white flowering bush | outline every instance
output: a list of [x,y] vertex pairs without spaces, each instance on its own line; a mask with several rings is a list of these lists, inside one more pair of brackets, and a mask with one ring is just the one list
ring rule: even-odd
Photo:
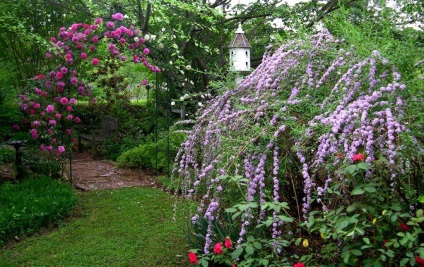
[[[306,39],[292,41],[266,54],[261,65],[237,86],[212,100],[209,105],[199,111],[196,123],[177,155],[173,177],[181,179],[182,193],[199,201],[197,212],[192,219],[195,230],[202,222],[203,246],[190,252],[209,259],[222,234],[218,225],[230,224],[236,231],[234,250],[229,255],[231,263],[240,266],[279,265],[290,266],[300,260],[313,265],[336,263],[383,266],[409,262],[415,264],[416,257],[424,256],[418,236],[422,233],[418,197],[422,192],[422,171],[419,164],[422,160],[423,147],[408,131],[405,118],[407,87],[395,66],[375,50],[366,58],[359,57],[354,47],[334,38],[327,30]],[[408,225],[411,237],[408,242],[399,240],[399,226],[403,224]],[[229,213],[232,221],[224,220]],[[384,245],[387,239],[391,246]]]

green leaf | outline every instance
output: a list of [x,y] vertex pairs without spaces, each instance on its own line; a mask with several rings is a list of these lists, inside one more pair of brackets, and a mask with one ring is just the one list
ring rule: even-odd
[[406,264],[409,260],[409,258],[404,258],[400,261],[399,266],[405,266]]
[[259,250],[262,249],[262,244],[258,242],[254,242],[253,245],[255,248]]
[[357,164],[357,166],[359,169],[366,170],[370,169],[370,167],[367,163],[363,162],[361,162]]
[[421,209],[417,210],[416,215],[417,219],[418,218],[423,216],[423,211],[424,210]]
[[356,202],[352,204],[347,207],[346,211],[349,213],[353,212],[355,210],[359,207],[360,207],[360,204]]
[[346,167],[345,170],[346,171],[350,174],[354,174],[358,169],[357,165],[350,165]]
[[352,190],[351,195],[360,195],[364,193],[365,191],[360,187],[356,187]]
[[232,259],[234,259],[234,260],[239,258],[242,252],[243,252],[243,248],[237,248],[231,255]]
[[356,249],[355,249],[351,251],[353,255],[357,256],[361,256],[362,254],[362,252],[360,250]]
[[296,238],[295,245],[296,246],[297,246],[301,243],[302,239],[303,238],[298,238],[297,240]]
[[238,209],[231,207],[233,208],[226,208],[225,211],[231,213],[238,211],[236,210]]
[[418,199],[418,200],[420,203],[424,203],[424,196],[420,196]]
[[370,240],[368,238],[364,237],[363,240],[368,246],[370,244]]
[[254,254],[254,250],[253,246],[249,245],[245,248],[247,254],[249,255],[253,255]]
[[366,187],[365,186],[364,190],[369,193],[373,193],[377,191],[376,190],[374,187],[368,187],[370,186]]

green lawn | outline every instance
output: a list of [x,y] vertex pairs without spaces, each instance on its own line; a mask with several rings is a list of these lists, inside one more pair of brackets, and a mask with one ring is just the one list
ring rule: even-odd
[[48,234],[37,234],[18,243],[0,249],[0,266],[157,266],[183,266],[187,264],[186,258],[185,233],[187,219],[177,215],[177,221],[172,221],[174,200],[166,193],[158,189],[142,188],[132,188],[107,191],[94,191],[81,193],[73,217]]

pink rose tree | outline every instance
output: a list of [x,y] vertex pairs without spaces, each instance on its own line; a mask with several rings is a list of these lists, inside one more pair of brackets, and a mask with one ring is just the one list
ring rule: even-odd
[[[52,37],[50,48],[45,57],[58,63],[55,68],[45,73],[41,73],[32,79],[34,87],[32,94],[20,95],[20,107],[25,116],[24,124],[30,128],[31,139],[41,143],[40,149],[49,153],[53,153],[57,156],[63,156],[70,150],[69,146],[76,140],[72,129],[82,120],[75,114],[77,100],[86,97],[90,97],[92,86],[84,75],[87,68],[97,68],[103,64],[103,58],[116,57],[122,62],[128,58],[138,58],[132,62],[142,64],[152,72],[161,72],[160,68],[149,63],[147,56],[150,50],[143,45],[143,38],[134,38],[142,35],[140,31],[133,26],[125,27],[123,14],[117,13],[112,16],[111,21],[103,22],[102,18],[95,19],[93,24],[76,23],[68,27],[62,27],[56,36]],[[102,54],[103,49],[96,49],[100,46],[108,46],[107,51]]]

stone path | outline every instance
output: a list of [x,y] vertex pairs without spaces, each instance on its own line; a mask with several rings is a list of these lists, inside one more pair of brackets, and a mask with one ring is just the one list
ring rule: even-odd
[[116,167],[114,161],[102,160],[93,160],[90,153],[85,152],[81,153],[75,152],[73,153],[72,168],[72,173],[73,183],[77,189],[85,191],[92,190],[112,189],[130,187],[153,187],[158,188],[162,187],[160,183],[158,183],[154,177],[154,171],[120,169]]

